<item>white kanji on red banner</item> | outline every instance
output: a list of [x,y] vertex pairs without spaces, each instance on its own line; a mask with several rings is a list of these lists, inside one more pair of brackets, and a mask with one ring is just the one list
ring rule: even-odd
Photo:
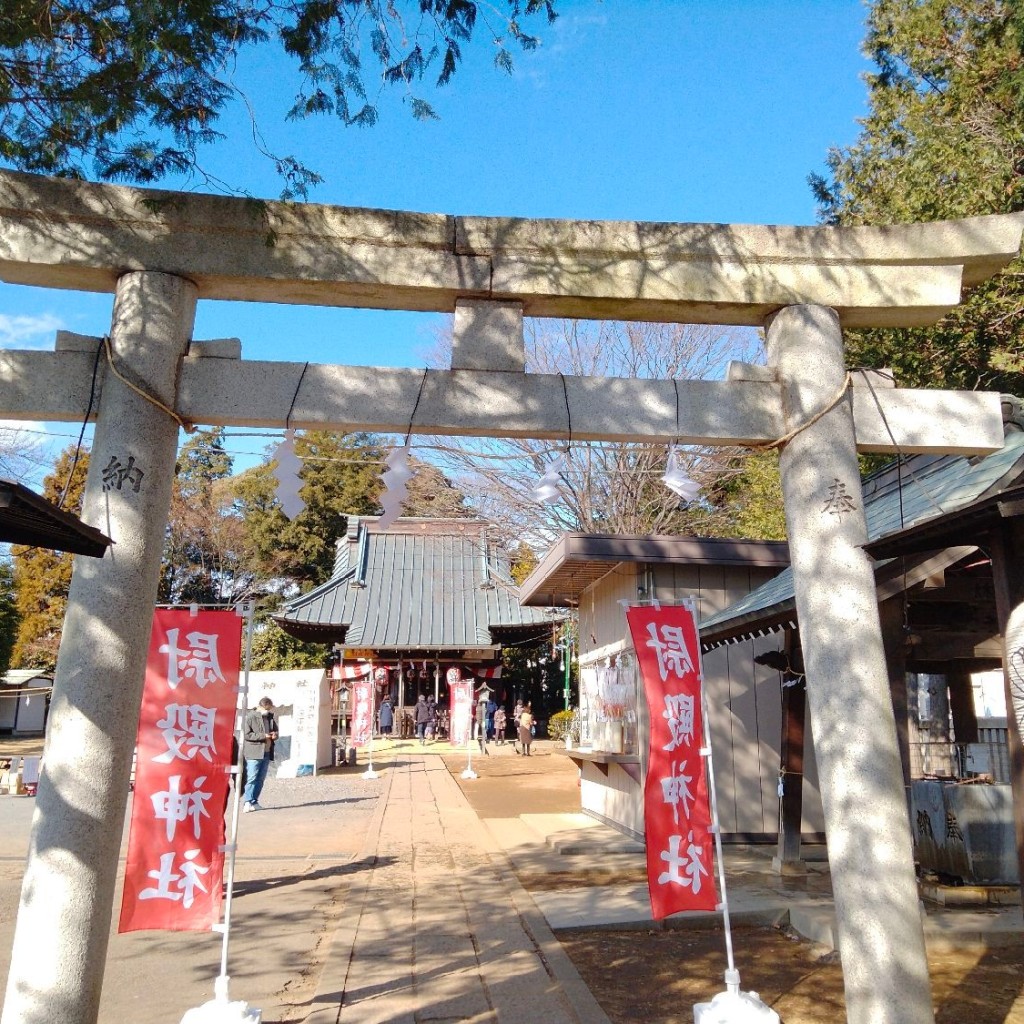
[[364,746],[370,742],[374,717],[374,683],[369,679],[363,679],[354,683],[351,688],[353,700],[350,739],[351,745],[358,748]]
[[718,900],[713,876],[711,819],[705,763],[701,751],[703,736],[699,643],[694,609],[689,605],[631,606],[626,614],[644,684],[651,726],[648,770],[644,790],[645,831],[648,879],[653,917],[657,920],[683,910],[715,910]]
[[242,620],[235,612],[158,610],[154,614],[137,742],[136,778],[119,930],[207,930],[219,920],[222,890],[224,815],[237,702]]
[[449,681],[451,736],[451,743],[457,746],[465,744],[469,741],[471,734],[474,683],[471,679],[460,681]]

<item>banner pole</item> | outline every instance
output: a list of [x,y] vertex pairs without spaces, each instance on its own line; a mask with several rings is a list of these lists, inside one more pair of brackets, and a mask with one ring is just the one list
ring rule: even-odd
[[[697,649],[696,653],[699,660],[701,683],[700,688],[704,746],[701,752],[705,759],[711,810],[712,824],[715,842],[721,900],[720,908],[722,912],[727,956],[727,968],[725,979],[729,991],[738,992],[740,983],[739,973],[735,967],[721,833],[712,751],[706,687],[703,668],[703,662],[698,633]],[[696,603],[692,597],[685,600],[694,618],[694,622],[698,622]]]
[[241,789],[242,767],[244,763],[244,738],[243,733],[244,713],[247,708],[248,685],[251,663],[253,624],[253,602],[246,602],[243,606],[242,613],[245,621],[246,639],[244,658],[243,678],[238,694],[235,735],[238,742],[238,756],[235,766],[235,783],[233,789],[231,824],[227,850],[228,854],[220,976],[215,980],[215,997],[228,1002],[229,977],[227,972],[234,875],[236,858],[239,811],[242,793]]
[[[756,992],[741,992],[741,975],[735,966],[722,842],[713,761],[708,703],[698,629],[696,649],[700,672],[701,705],[703,720],[704,748],[701,752],[705,758],[721,898],[720,908],[722,912],[727,958],[727,968],[723,975],[727,991],[718,994],[708,1003],[696,1003],[693,1008],[695,1024],[780,1024],[779,1015],[759,998]],[[696,601],[691,597],[684,602],[690,607],[694,622],[698,622]]]
[[225,881],[224,917],[222,923],[213,927],[222,934],[220,975],[214,980],[214,1000],[186,1012],[180,1024],[260,1024],[262,1017],[261,1010],[250,1006],[244,1001],[231,1002],[229,995],[228,957],[238,829],[242,792],[241,780],[244,763],[244,727],[251,663],[254,614],[254,602],[248,601],[234,610],[244,619],[245,637],[244,665],[236,702],[234,737],[238,745],[238,755],[233,768],[234,780],[230,830],[224,848],[227,857]]

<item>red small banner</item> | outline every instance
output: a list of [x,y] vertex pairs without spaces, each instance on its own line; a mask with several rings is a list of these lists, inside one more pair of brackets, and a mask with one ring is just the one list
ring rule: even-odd
[[628,607],[627,618],[643,681],[649,710],[650,730],[649,764],[645,782],[644,802],[648,881],[653,916],[656,921],[679,911],[715,910],[718,902],[713,870],[711,821],[705,765],[701,751],[704,741],[699,648],[695,609],[691,604]]
[[136,776],[119,932],[138,930],[208,930],[219,920],[222,891],[224,816],[237,703],[242,619],[233,612],[156,609],[154,614],[137,742]]
[[369,679],[364,679],[352,684],[353,707],[351,723],[350,741],[352,746],[358,748],[366,745],[371,741],[374,712],[374,683]]
[[468,743],[471,733],[473,697],[474,684],[472,680],[454,681],[449,682],[450,699],[451,741],[453,745],[458,746]]

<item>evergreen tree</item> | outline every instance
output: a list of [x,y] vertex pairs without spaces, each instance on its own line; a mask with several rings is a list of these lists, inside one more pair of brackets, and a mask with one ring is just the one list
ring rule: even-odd
[[[827,223],[851,225],[926,221],[1024,210],[1024,6],[1010,0],[874,0],[870,8],[865,50],[877,69],[867,77],[870,109],[854,145],[829,153],[827,176],[810,178]],[[850,365],[893,368],[900,384],[995,389],[1024,394],[1024,263],[1018,258],[1006,271],[972,290],[966,301],[933,328],[847,332],[846,343]]]
[[315,669],[324,668],[327,663],[328,649],[326,645],[303,642],[289,635],[271,620],[266,620],[255,627],[252,646],[252,669],[258,671],[275,671],[299,669]]
[[503,670],[500,682],[496,684],[498,694],[504,694],[506,710],[510,714],[517,698],[531,704],[534,717],[545,721],[550,715],[564,707],[562,665],[553,649],[559,634],[559,624],[549,626],[539,625],[537,638],[503,646],[502,654]]
[[240,564],[242,546],[244,542],[242,522],[231,506],[232,497],[223,484],[230,478],[232,460],[223,447],[224,428],[218,427],[193,434],[182,447],[178,458],[170,508],[161,578],[160,601],[173,604],[204,603],[226,603],[238,598],[251,582],[250,576],[242,571]]
[[[287,117],[335,116],[345,125],[373,125],[378,117],[377,96],[387,85],[399,89],[415,118],[428,119],[438,116],[419,92],[425,79],[441,87],[452,79],[478,27],[494,48],[494,65],[507,73],[512,70],[509,43],[530,51],[539,41],[523,29],[522,18],[540,14],[555,18],[554,0],[494,0],[486,5],[466,0],[295,0],[283,4],[254,0],[176,0],[172,3],[125,3],[118,0],[66,0],[59,4],[15,0],[0,5],[0,160],[16,168],[48,174],[153,183],[170,174],[201,174],[201,148],[224,137],[217,129],[219,117],[238,99],[255,119],[250,101],[234,83],[238,63],[248,60],[253,50],[276,46],[294,62],[296,96]],[[261,155],[273,162],[284,183],[285,197],[303,196],[321,177],[291,156],[269,153],[263,145],[258,123],[248,131]],[[289,90],[286,65],[282,89]]]
[[[304,589],[327,580],[333,571],[336,541],[346,533],[348,516],[379,515],[386,445],[378,438],[367,433],[343,434],[326,431],[309,431],[296,434],[295,450],[302,462],[300,495],[306,508],[289,522],[276,499],[276,464],[267,463],[247,471],[231,482],[237,510],[245,527],[248,565],[264,580],[292,581]],[[437,518],[469,516],[464,497],[437,468],[414,458],[410,463],[417,473],[410,481],[402,513]]]
[[20,616],[17,605],[13,566],[9,560],[2,560],[0,564],[0,678],[6,673],[11,664],[14,645],[17,639]]
[[233,483],[237,506],[245,527],[250,564],[262,579],[293,581],[305,589],[330,577],[334,562],[335,542],[346,532],[348,515],[371,515],[380,512],[377,501],[385,451],[376,438],[366,434],[340,434],[324,431],[308,431],[296,435],[295,452],[303,461],[300,495],[307,507],[293,520],[287,520],[275,497],[275,464],[267,463],[242,473]]
[[518,587],[522,584],[539,564],[539,560],[537,554],[531,546],[520,539],[512,548],[510,555],[510,572],[512,579]]
[[[15,667],[51,671],[55,668],[72,573],[73,555],[43,548],[16,545],[11,548],[14,561],[13,576],[16,593],[17,610],[20,617],[11,663]],[[81,510],[89,458],[84,452],[77,456],[73,447],[60,454],[52,473],[43,480],[43,496],[69,512],[79,514]]]
[[776,451],[755,451],[734,459],[732,468],[736,473],[723,475],[711,499],[717,508],[715,536],[768,540],[786,540],[786,529],[778,455]]

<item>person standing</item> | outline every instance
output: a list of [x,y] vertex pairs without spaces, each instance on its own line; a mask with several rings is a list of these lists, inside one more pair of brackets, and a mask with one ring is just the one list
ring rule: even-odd
[[522,699],[517,699],[512,715],[513,735],[513,743],[516,753],[520,753],[518,745],[518,737],[519,721],[523,711],[523,703]]
[[393,728],[394,717],[392,704],[389,696],[385,695],[382,701],[379,711],[379,724],[382,737],[390,738]]
[[426,732],[427,738],[432,742],[437,738],[438,732],[438,708],[433,695],[427,695],[428,720]]
[[533,724],[533,718],[531,709],[531,705],[528,701],[524,706],[519,717],[518,725],[519,741],[522,745],[522,752],[523,756],[531,756],[531,752]]
[[476,709],[476,733],[480,749],[483,754],[488,754],[486,743],[488,737],[487,726],[487,708],[489,690],[483,687],[479,693]]
[[262,697],[257,707],[247,712],[244,723],[243,736],[243,751],[245,762],[244,813],[260,810],[259,799],[269,767],[273,760],[275,742],[278,737],[278,723],[273,711],[273,702],[267,697]]
[[432,716],[431,711],[428,707],[424,693],[420,694],[417,701],[414,711],[414,721],[417,735],[421,745],[425,745],[427,725],[431,722]]
[[494,726],[497,745],[504,745],[506,741],[507,725],[507,715],[503,705],[495,711]]

